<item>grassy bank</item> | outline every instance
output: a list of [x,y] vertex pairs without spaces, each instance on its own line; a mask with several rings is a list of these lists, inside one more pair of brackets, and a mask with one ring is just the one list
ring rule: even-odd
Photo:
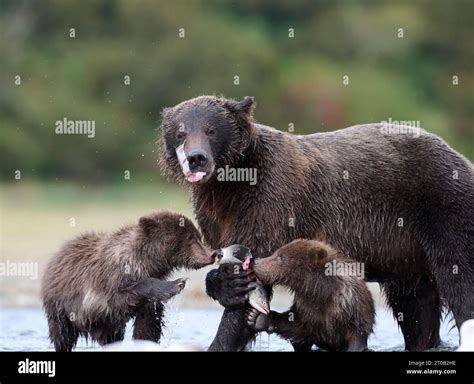
[[169,209],[191,216],[192,212],[188,197],[185,191],[172,186],[162,185],[144,187],[120,185],[95,188],[79,185],[65,184],[34,184],[19,183],[1,185],[1,241],[0,250],[2,259],[29,261],[41,261],[48,258],[52,252],[65,240],[89,230],[101,231],[112,230],[126,223],[135,222],[141,215],[157,209]]

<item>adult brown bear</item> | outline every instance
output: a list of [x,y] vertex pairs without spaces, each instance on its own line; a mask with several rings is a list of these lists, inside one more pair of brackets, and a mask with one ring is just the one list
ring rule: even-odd
[[[360,125],[336,131],[302,136],[288,134],[254,122],[252,117],[253,99],[249,97],[240,102],[212,96],[202,96],[163,110],[161,164],[167,175],[182,183],[189,182],[196,217],[206,241],[214,248],[240,243],[250,247],[256,257],[268,256],[281,246],[297,238],[318,239],[333,245],[350,258],[364,262],[369,281],[380,281],[404,335],[406,350],[421,350],[436,346],[439,341],[439,325],[442,304],[446,304],[453,313],[458,327],[467,319],[474,317],[474,172],[472,164],[435,135],[422,131],[405,130],[405,134],[396,134],[385,124]],[[255,334],[245,324],[245,288],[248,280],[222,267],[209,273],[206,280],[208,294],[226,307],[217,334],[209,350],[241,350]],[[257,170],[257,183],[221,177],[223,169]],[[183,144],[189,167],[184,174],[175,150]],[[295,349],[308,349],[304,346],[294,345]]]

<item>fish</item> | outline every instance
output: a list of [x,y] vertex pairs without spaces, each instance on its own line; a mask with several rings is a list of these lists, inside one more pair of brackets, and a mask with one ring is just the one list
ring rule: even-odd
[[[217,264],[234,264],[241,265],[244,271],[249,270],[252,266],[253,257],[249,248],[239,244],[234,244],[227,247],[218,249],[215,253]],[[267,293],[260,281],[258,280],[250,286],[255,286],[255,289],[249,292],[249,304],[258,311],[264,314],[270,313],[270,307]]]

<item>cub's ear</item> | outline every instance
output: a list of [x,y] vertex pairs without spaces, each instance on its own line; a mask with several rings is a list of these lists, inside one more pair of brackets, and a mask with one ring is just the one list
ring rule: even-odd
[[227,106],[227,107],[231,112],[240,113],[246,115],[252,115],[252,112],[255,105],[254,100],[254,98],[250,96],[245,96],[243,100],[239,102],[230,102]]
[[144,216],[139,219],[139,226],[143,231],[147,235],[151,233],[152,230],[158,227],[159,223],[155,220],[149,217]]
[[328,253],[326,249],[323,247],[314,247],[311,252],[313,254],[310,256],[314,257],[317,260],[322,260],[328,257]]

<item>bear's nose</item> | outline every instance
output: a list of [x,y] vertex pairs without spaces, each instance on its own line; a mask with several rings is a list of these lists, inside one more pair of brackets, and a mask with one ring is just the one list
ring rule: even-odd
[[208,159],[208,156],[206,151],[202,149],[195,149],[193,150],[192,150],[188,153],[187,158],[189,165],[190,170],[193,172],[203,168],[207,163]]

